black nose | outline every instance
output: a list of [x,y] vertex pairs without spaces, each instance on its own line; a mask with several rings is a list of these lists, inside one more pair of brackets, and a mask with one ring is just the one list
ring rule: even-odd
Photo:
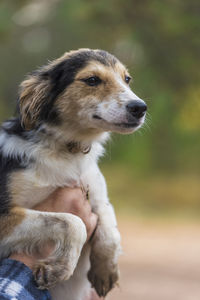
[[138,100],[133,100],[135,101],[130,101],[126,106],[127,111],[133,116],[137,118],[141,118],[145,113],[147,109],[147,105],[142,101]]

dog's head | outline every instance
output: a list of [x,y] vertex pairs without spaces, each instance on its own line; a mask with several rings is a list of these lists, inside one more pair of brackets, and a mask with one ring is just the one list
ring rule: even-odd
[[136,130],[143,124],[147,107],[144,101],[137,97],[130,89],[129,84],[131,78],[127,70],[121,62],[112,55],[104,51],[99,50],[82,49],[66,53],[60,58],[32,73],[21,85],[19,101],[22,124],[28,130],[35,128],[42,124],[46,123],[50,126],[58,126],[61,130],[66,130],[70,128],[78,132],[95,132],[112,131],[122,133],[130,133]]

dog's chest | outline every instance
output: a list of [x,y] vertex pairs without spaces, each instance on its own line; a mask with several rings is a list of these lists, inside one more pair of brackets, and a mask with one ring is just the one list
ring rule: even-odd
[[40,161],[40,163],[38,162],[31,168],[17,174],[13,181],[13,190],[16,190],[18,194],[17,200],[17,204],[21,206],[30,208],[39,203],[51,194],[56,188],[61,187],[67,186],[71,187],[76,186],[84,186],[86,189],[88,186],[86,176],[88,168],[91,168],[91,166],[96,164],[96,155],[93,153],[85,155],[81,154],[71,155],[64,157],[53,157],[47,156]]

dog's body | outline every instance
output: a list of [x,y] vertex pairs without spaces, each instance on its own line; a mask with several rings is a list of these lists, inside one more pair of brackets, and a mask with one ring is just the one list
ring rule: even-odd
[[[58,187],[63,186],[71,186],[75,185],[83,186],[85,190],[89,189],[90,199],[95,201],[97,195],[102,201],[102,211],[104,205],[103,201],[107,202],[105,184],[96,164],[98,158],[103,152],[103,147],[97,142],[93,143],[92,147],[89,153],[85,154],[81,152],[76,154],[65,151],[61,157],[61,154],[44,148],[40,143],[36,144],[29,141],[24,140],[15,133],[14,138],[10,131],[8,135],[4,131],[7,126],[19,122],[17,119],[3,124],[4,129],[0,136],[1,145],[5,145],[2,149],[3,152],[15,154],[16,164],[12,161],[12,167],[17,166],[11,177],[12,183],[12,189],[11,194],[16,194],[15,203],[21,207],[30,208],[43,200]],[[81,258],[77,270],[71,279],[62,283],[57,285],[52,291],[53,299],[63,300],[61,299],[79,300],[83,296],[89,292],[90,285],[87,279],[87,273],[89,270],[89,262],[90,246],[88,245],[84,250]],[[7,256],[14,247],[15,251],[21,248],[17,241],[19,234],[16,227],[13,231],[13,235],[7,235],[2,239],[0,250],[1,257]],[[38,228],[36,233],[38,239],[44,240],[47,232],[45,223],[42,230]],[[30,221],[23,218],[21,225],[26,231],[29,225],[31,232],[34,224]],[[108,217],[107,224],[110,228],[111,221],[110,218],[113,218],[113,226],[116,226],[112,213],[112,209],[107,208],[106,210],[111,210]],[[51,238],[53,226],[55,221],[49,218],[49,238]],[[77,234],[81,235],[80,228],[83,232],[82,224],[77,224]],[[28,168],[26,165],[26,160],[24,157],[23,149],[28,156]],[[33,216],[37,220],[41,214],[36,211]],[[85,241],[80,238],[81,249]],[[60,235],[60,239],[62,239],[63,230],[59,233],[59,227],[58,232]],[[7,216],[8,221],[3,226],[9,226],[9,220]],[[73,236],[73,232],[65,237]],[[77,258],[74,264],[77,262],[79,256],[77,252]],[[16,165],[20,163],[20,158],[23,165]],[[27,236],[26,241],[31,238]],[[32,159],[35,162],[31,165]],[[119,243],[119,237],[116,242]],[[34,242],[30,240],[31,245]],[[66,267],[62,266],[63,270]]]
[[[83,300],[91,287],[86,274],[100,296],[105,296],[114,285],[118,278],[117,258],[120,252],[120,236],[117,229],[114,211],[108,200],[105,180],[97,165],[98,158],[103,154],[103,144],[109,137],[108,131],[116,131],[122,133],[130,133],[139,128],[144,121],[146,106],[128,87],[129,76],[124,66],[114,57],[106,52],[98,50],[81,49],[67,54],[32,74],[22,83],[19,102],[20,110],[20,117],[4,122],[0,131],[0,257],[7,257],[11,252],[22,251],[32,253],[47,241],[52,240],[56,245],[55,251],[47,259],[39,261],[34,270],[35,278],[40,288],[48,288],[58,283],[51,291],[54,299],[61,300]],[[89,197],[93,211],[99,216],[99,223],[91,244],[83,247],[86,240],[86,229],[81,219],[71,214],[42,212],[31,210],[33,206],[42,201],[58,187],[75,185],[83,186],[89,193]]]

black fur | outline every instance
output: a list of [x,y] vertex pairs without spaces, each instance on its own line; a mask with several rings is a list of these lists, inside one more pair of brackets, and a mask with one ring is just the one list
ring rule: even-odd
[[[0,146],[0,215],[5,214],[9,212],[11,202],[9,188],[8,190],[9,182],[9,177],[11,173],[21,169],[24,169],[30,165],[31,161],[28,162],[27,158],[22,156],[10,156],[2,153],[2,149]],[[7,135],[6,139],[12,138],[12,136],[17,136],[24,140],[29,140],[35,136],[30,134],[31,133],[24,130],[21,125],[19,118],[13,118],[9,120],[4,122],[0,130],[0,135],[4,133]]]
[[9,135],[16,135],[24,139],[27,139],[28,135],[27,133],[22,126],[20,120],[20,118],[16,117],[17,118],[12,118],[6,121],[2,124],[2,129]]
[[9,184],[9,176],[11,173],[20,169],[24,169],[26,167],[24,163],[21,158],[17,157],[13,158],[9,157],[5,157],[2,153],[0,147],[0,215],[6,214],[8,213],[11,206],[11,202],[10,193],[8,188]]
[[39,142],[41,138],[41,135],[36,133],[46,134],[45,129],[40,126],[40,124],[32,130],[27,131],[21,124],[21,122],[20,117],[15,117],[3,122],[1,127],[0,129],[0,133],[1,135],[1,130],[6,133],[8,138],[11,136],[15,136],[19,137],[23,140],[26,141],[30,141],[34,143],[35,144]]

